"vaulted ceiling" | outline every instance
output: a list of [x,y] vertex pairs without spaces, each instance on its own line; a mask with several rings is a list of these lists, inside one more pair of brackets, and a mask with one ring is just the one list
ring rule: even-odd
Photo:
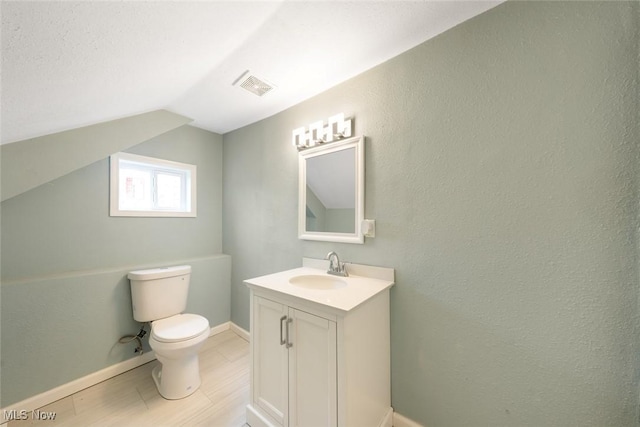
[[[1,6],[2,20],[2,66],[1,139],[3,144],[163,108],[194,119],[193,125],[222,134],[267,117],[298,103],[389,59],[462,22],[495,6],[502,1],[315,1],[287,0],[283,1],[104,1],[3,1]],[[260,97],[234,84],[247,71],[274,88]]]

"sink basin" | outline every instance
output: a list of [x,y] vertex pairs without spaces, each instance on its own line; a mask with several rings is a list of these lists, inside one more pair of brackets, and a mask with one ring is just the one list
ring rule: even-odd
[[339,289],[347,286],[347,282],[338,277],[319,275],[301,275],[293,277],[289,280],[289,283],[296,286],[308,289],[321,290]]

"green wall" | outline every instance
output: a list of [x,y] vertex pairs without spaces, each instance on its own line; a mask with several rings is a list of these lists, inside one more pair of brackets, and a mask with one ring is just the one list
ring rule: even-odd
[[[318,258],[335,249],[343,260],[396,268],[396,284],[392,291],[392,403],[396,411],[427,426],[637,426],[640,350],[638,315],[639,129],[639,6],[634,2],[508,2],[320,95],[272,117],[222,136],[181,124],[189,119],[158,113],[126,134],[128,152],[198,164],[198,218],[112,218],[108,216],[108,162],[103,153],[88,164],[95,151],[75,162],[71,172],[54,167],[40,186],[10,184],[13,193],[1,205],[1,408],[134,356],[131,348],[116,344],[118,337],[135,332],[126,273],[133,269],[187,263],[194,267],[188,310],[205,315],[213,326],[230,319],[248,329],[250,300],[243,279],[299,266],[303,256]],[[291,130],[341,111],[355,118],[356,134],[366,134],[366,217],[376,219],[376,238],[359,245],[303,241],[297,239],[298,152],[290,146]],[[100,145],[113,139],[99,125],[72,132]],[[42,151],[22,145],[19,159],[52,166]],[[43,144],[56,141],[58,156],[68,144],[58,134],[37,139]],[[21,168],[10,175],[3,166],[1,181],[26,179]],[[11,164],[13,147],[0,150],[3,164]]]
[[[232,256],[231,320],[246,328],[249,324],[249,298],[243,279],[300,265],[302,256],[318,258],[335,249],[343,260],[396,268],[396,284],[391,293],[392,345],[392,404],[397,412],[428,426],[638,426],[639,333],[638,322],[638,4],[629,2],[507,2],[365,73],[273,117],[224,135],[223,251]],[[291,130],[342,111],[355,118],[356,134],[366,134],[366,217],[376,219],[376,238],[356,245],[297,240],[297,151],[290,146]]]
[[[197,165],[198,218],[133,218],[109,216],[109,160],[104,158],[2,202],[1,232],[2,268],[2,378],[0,407],[4,407],[134,356],[133,347],[117,344],[118,338],[137,332],[140,326],[132,318],[129,284],[125,274],[136,269],[189,263],[193,268],[187,311],[204,315],[213,327],[230,320],[230,257],[222,254],[222,136],[189,126],[182,126],[146,141],[140,141],[126,151]],[[101,127],[83,129],[89,139],[104,138]],[[35,163],[42,161],[36,149],[33,153]],[[9,161],[7,152],[3,152],[3,159]],[[15,175],[4,179],[21,179]]]

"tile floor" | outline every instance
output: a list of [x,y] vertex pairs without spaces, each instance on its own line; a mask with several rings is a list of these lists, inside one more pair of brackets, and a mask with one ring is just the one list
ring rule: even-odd
[[81,427],[88,426],[134,426],[138,427],[175,426],[238,427],[246,426],[245,407],[249,399],[249,343],[229,329],[208,339],[200,353],[201,388],[185,399],[170,401],[160,396],[151,377],[151,371],[158,362],[153,361],[41,408],[43,412],[56,412],[55,420],[35,420],[13,421],[5,425],[9,427],[24,427],[32,425]]

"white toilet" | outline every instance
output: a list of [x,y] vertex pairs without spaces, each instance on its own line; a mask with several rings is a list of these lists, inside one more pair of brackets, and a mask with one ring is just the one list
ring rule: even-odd
[[132,303],[134,319],[140,322],[151,322],[151,331],[149,342],[160,364],[153,369],[152,376],[159,392],[165,399],[180,399],[188,396],[197,390],[201,383],[199,369],[198,352],[210,334],[209,321],[202,316],[194,314],[181,314],[186,308],[191,269],[190,265],[135,271],[128,273],[131,284]]

